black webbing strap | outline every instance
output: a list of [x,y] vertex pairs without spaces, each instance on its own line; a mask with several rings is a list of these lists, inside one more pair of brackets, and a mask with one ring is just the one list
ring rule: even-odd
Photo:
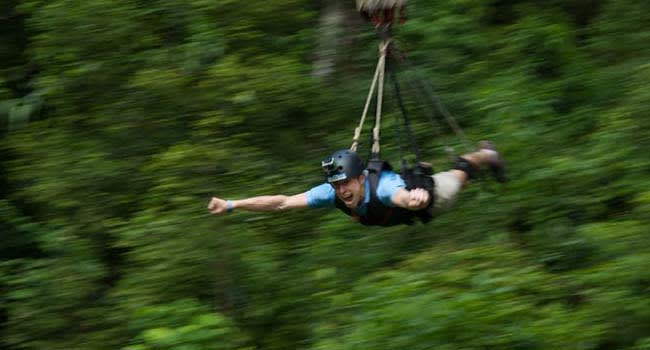
[[[416,87],[411,89],[416,92],[416,96],[424,106],[428,105],[432,107],[431,109],[427,108],[427,115],[434,130],[437,129],[436,113],[432,113],[436,111],[442,116],[445,122],[456,135],[456,136],[468,151],[471,149],[471,144],[454,116],[449,111],[435,92],[431,84],[428,80],[419,77],[414,79],[408,79],[407,81],[410,86],[413,82]],[[395,55],[402,57],[404,55],[398,46],[394,43],[391,44],[391,52]],[[404,59],[403,61],[408,68],[414,69],[414,65],[408,60]]]
[[[401,93],[399,82],[395,73],[395,69],[390,69],[390,77],[393,83],[394,88],[393,91],[401,113],[403,118],[404,126],[411,151],[413,152],[416,158],[416,163],[420,161],[421,157],[421,154],[414,137],[410,123],[409,114],[405,106]],[[399,139],[401,149],[401,138],[400,141]]]

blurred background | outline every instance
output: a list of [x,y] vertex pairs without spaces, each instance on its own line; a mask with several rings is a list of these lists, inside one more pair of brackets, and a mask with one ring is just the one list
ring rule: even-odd
[[[394,27],[394,38],[411,62],[399,74],[426,81],[472,140],[493,139],[509,161],[511,182],[501,187],[485,181],[468,186],[453,210],[426,225],[379,228],[361,227],[339,212],[311,210],[269,214],[236,212],[222,217],[210,216],[206,209],[209,197],[240,198],[256,195],[300,193],[323,181],[319,163],[327,154],[351,144],[376,63],[378,40],[373,25],[361,19],[353,1],[268,0],[264,1],[202,0],[1,0],[0,11],[0,349],[123,349],[127,350],[282,349],[539,349],[650,350],[650,117],[650,3],[643,0],[473,0],[408,1],[408,22]],[[425,115],[429,111],[405,85],[402,93],[410,110],[415,138],[438,171],[452,166],[443,150],[460,142],[443,122],[434,129]],[[382,155],[398,165],[397,110],[386,91]]]

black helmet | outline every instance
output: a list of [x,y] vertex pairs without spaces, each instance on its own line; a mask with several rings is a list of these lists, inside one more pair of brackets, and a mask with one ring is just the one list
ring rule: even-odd
[[346,149],[335,152],[331,157],[330,157],[322,161],[322,167],[326,175],[327,182],[331,183],[345,179],[358,177],[363,173],[364,169],[363,162],[356,152]]

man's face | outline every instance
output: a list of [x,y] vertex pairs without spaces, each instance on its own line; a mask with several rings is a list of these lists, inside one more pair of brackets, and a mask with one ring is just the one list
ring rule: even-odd
[[364,195],[365,190],[364,186],[365,182],[365,176],[362,175],[358,177],[346,179],[334,182],[332,184],[336,192],[337,197],[349,208],[353,209],[357,207]]

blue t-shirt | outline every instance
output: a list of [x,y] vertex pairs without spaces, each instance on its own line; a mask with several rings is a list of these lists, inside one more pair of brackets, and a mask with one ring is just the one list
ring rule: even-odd
[[[401,188],[405,188],[405,182],[398,174],[392,171],[382,171],[379,177],[376,194],[379,200],[387,207],[393,207],[392,200],[393,195]],[[336,193],[332,185],[328,183],[325,183],[312,188],[307,193],[307,202],[309,207],[314,208],[335,208]],[[364,215],[368,204],[370,200],[370,185],[369,178],[366,176],[365,185],[365,189],[364,202],[357,207],[357,214]]]

